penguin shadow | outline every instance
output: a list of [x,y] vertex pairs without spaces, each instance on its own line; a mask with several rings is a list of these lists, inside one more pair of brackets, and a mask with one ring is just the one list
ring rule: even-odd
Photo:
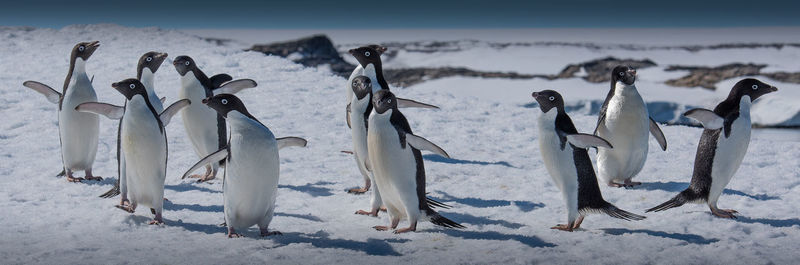
[[300,186],[290,185],[278,185],[278,188],[288,189],[301,192],[307,193],[314,197],[325,197],[334,195],[329,188],[319,187],[317,186],[324,185],[331,185],[336,183],[324,181],[319,181],[315,183],[308,183],[304,185]]
[[445,192],[440,191],[436,193],[442,194],[440,200],[444,202],[451,201],[462,204],[468,205],[473,207],[482,208],[489,208],[494,207],[509,206],[513,205],[517,207],[524,212],[529,212],[537,208],[540,208],[546,206],[542,203],[537,203],[525,201],[492,200],[488,200],[484,199],[468,197],[460,198],[452,196]]
[[445,229],[438,231],[450,236],[464,239],[481,240],[489,240],[506,241],[513,240],[519,242],[532,248],[550,248],[558,246],[556,245],[542,240],[534,236],[530,236],[511,234],[505,234],[493,231],[475,231],[451,229]]
[[787,227],[800,226],[800,219],[796,218],[786,219],[774,219],[756,218],[752,218],[741,216],[736,216],[738,218],[734,220],[739,222],[753,224],[755,223],[768,225],[774,227]]
[[365,254],[377,256],[402,256],[402,254],[396,251],[389,243],[404,243],[410,241],[409,239],[391,238],[393,239],[382,239],[368,238],[365,242],[351,240],[330,238],[330,234],[324,231],[319,231],[312,234],[307,234],[295,232],[283,233],[283,235],[270,236],[264,239],[271,240],[277,244],[276,248],[286,246],[291,244],[304,243],[310,244],[315,248],[338,249],[346,249],[365,253]]
[[[632,188],[634,189],[653,190],[659,190],[671,192],[678,192],[682,191],[688,187],[690,183],[682,182],[674,182],[656,182],[644,183],[640,186]],[[760,194],[752,195],[741,191],[729,189],[723,190],[723,194],[732,195],[736,195],[750,198],[755,200],[759,200],[763,201],[768,200],[777,200],[781,197],[764,194]]]
[[197,185],[194,185],[194,183],[184,183],[186,182],[175,185],[165,185],[165,189],[167,189],[172,190],[177,192],[196,191],[206,192],[211,193],[222,193],[222,191],[215,190],[205,187]]
[[179,204],[168,201],[165,200],[163,205],[164,209],[172,211],[187,210],[199,212],[224,212],[224,207],[221,205],[210,205],[188,204]]
[[176,221],[167,219],[164,219],[166,226],[171,226],[180,227],[188,231],[196,232],[200,232],[208,234],[218,234],[222,237],[226,236],[227,229],[221,226],[209,224],[187,223],[184,222],[180,219]]
[[674,239],[684,241],[691,244],[697,244],[706,245],[717,242],[720,240],[715,238],[708,239],[698,235],[693,234],[675,233],[670,233],[666,232],[641,229],[632,230],[623,228],[607,228],[605,229],[599,229],[607,233],[605,234],[618,235],[640,233],[649,235],[650,236],[666,238]]
[[440,213],[450,219],[463,224],[484,225],[499,225],[507,228],[514,229],[518,229],[524,226],[524,224],[510,222],[502,220],[495,220],[485,217],[481,217],[462,213],[440,212]]
[[[116,179],[116,178],[111,177],[105,178],[107,177],[103,177],[103,179],[99,181],[89,180],[85,180],[80,183],[82,184],[92,186],[96,186],[115,185],[117,180]],[[72,176],[79,177],[84,177],[80,175],[78,175],[80,174],[76,174]]]
[[288,217],[302,219],[315,222],[322,222],[324,221],[320,218],[316,216],[309,214],[298,214],[288,213],[276,212],[275,211],[274,216]]
[[451,164],[464,164],[487,165],[499,165],[513,168],[517,168],[505,161],[490,162],[484,161],[466,160],[450,158],[443,157],[439,155],[430,154],[426,154],[421,157],[426,160],[434,162],[444,163]]

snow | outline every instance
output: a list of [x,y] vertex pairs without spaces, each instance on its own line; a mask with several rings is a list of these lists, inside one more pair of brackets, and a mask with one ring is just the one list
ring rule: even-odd
[[[441,214],[467,226],[465,230],[446,230],[421,222],[416,233],[402,234],[375,231],[372,226],[389,224],[385,212],[379,219],[355,215],[354,211],[368,207],[368,195],[350,195],[344,191],[363,182],[350,156],[339,152],[352,148],[344,117],[344,79],[333,75],[326,69],[305,68],[282,58],[242,51],[237,46],[217,46],[185,32],[152,28],[129,28],[112,25],[78,25],[57,29],[0,28],[0,117],[0,165],[0,259],[5,264],[57,264],[162,263],[223,264],[262,263],[320,264],[343,263],[633,263],[792,264],[800,257],[796,249],[800,233],[797,205],[800,199],[800,139],[796,130],[755,130],[745,160],[721,197],[719,207],[737,209],[741,214],[738,220],[715,219],[703,205],[690,205],[660,213],[649,213],[643,222],[627,222],[600,215],[589,215],[579,231],[569,233],[548,229],[567,218],[561,195],[548,176],[538,151],[537,108],[526,107],[534,90],[555,89],[572,101],[602,100],[607,84],[590,84],[578,79],[552,81],[451,78],[433,81],[394,91],[400,96],[436,104],[442,110],[403,109],[415,133],[443,147],[454,159],[425,154],[429,196],[454,206]],[[173,119],[167,130],[170,151],[165,196],[165,226],[146,225],[151,216],[145,208],[132,215],[112,207],[120,198],[104,199],[96,197],[114,185],[116,122],[101,117],[100,143],[94,173],[108,178],[98,183],[72,184],[54,176],[60,169],[56,106],[20,84],[26,80],[39,80],[59,90],[68,67],[68,54],[75,42],[98,39],[102,44],[85,66],[101,101],[119,104],[124,100],[109,84],[135,75],[135,63],[142,53],[152,50],[168,52],[169,58],[155,75],[156,92],[174,102],[180,81],[169,60],[183,54],[190,55],[207,74],[228,73],[235,78],[253,78],[260,86],[239,93],[251,113],[279,136],[300,136],[310,141],[307,148],[288,148],[281,151],[281,173],[276,212],[270,228],[284,232],[283,236],[260,238],[255,227],[245,231],[245,239],[226,239],[222,226],[222,181],[200,184],[179,177],[199,159],[192,150],[180,119]],[[682,126],[661,126],[670,148],[663,153],[652,140],[648,160],[637,179],[646,184],[630,190],[601,187],[604,197],[621,208],[638,214],[670,198],[688,185],[701,129]],[[646,101],[682,102],[710,108],[720,99],[720,93],[703,90],[669,88],[657,82],[664,77],[641,72],[640,91]],[[782,89],[759,100],[788,108],[796,105],[797,85],[775,84]],[[597,117],[575,110],[571,115],[580,132],[591,132]],[[760,110],[757,103],[752,114],[778,119]],[[777,62],[788,65],[795,54]],[[735,80],[720,83],[720,87],[729,88]],[[529,60],[531,68],[543,63]]]

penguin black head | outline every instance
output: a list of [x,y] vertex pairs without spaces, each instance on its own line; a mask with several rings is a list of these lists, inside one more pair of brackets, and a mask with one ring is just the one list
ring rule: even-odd
[[153,51],[150,51],[141,56],[138,63],[137,72],[137,76],[141,77],[142,72],[145,68],[150,69],[151,72],[154,73],[158,70],[160,66],[167,57],[169,55],[166,53],[161,53]]
[[190,71],[194,71],[196,69],[196,65],[192,58],[191,59],[189,56],[184,55],[176,57],[173,63],[178,73],[182,76],[186,75],[186,73]]
[[361,66],[365,67],[370,64],[378,65],[381,63],[380,56],[388,48],[378,45],[367,45],[369,46],[364,46],[354,49],[350,49],[349,53],[354,56]]
[[771,85],[764,83],[759,80],[751,78],[748,78],[741,80],[734,85],[728,97],[729,101],[731,99],[738,101],[744,96],[749,96],[751,101],[754,101],[761,96],[778,90],[777,88]]
[[560,112],[564,112],[564,104],[562,96],[558,92],[551,90],[545,90],[538,92],[533,92],[532,97],[536,99],[537,103],[538,103],[542,112],[549,112],[552,108],[556,108]]
[[374,109],[378,114],[382,114],[391,109],[397,109],[397,101],[395,95],[387,89],[381,89],[373,94],[373,105]]
[[239,98],[234,95],[230,94],[219,94],[202,100],[202,103],[215,110],[221,115],[226,118],[230,111],[237,111],[251,118],[255,119],[249,113],[243,103]]
[[636,71],[633,67],[625,66],[620,65],[615,67],[612,71],[612,77],[611,81],[612,87],[618,81],[623,83],[627,85],[633,85],[635,81],[636,77]]
[[137,79],[133,78],[129,78],[112,84],[112,87],[125,96],[129,100],[131,100],[133,96],[138,94],[142,95],[147,100],[146,91],[144,85]]
[[72,50],[71,56],[71,60],[76,60],[74,59],[80,58],[87,61],[96,50],[100,46],[99,41],[93,41],[91,42],[82,42],[75,45]]
[[358,76],[353,79],[352,84],[352,90],[359,100],[363,99],[366,96],[372,91],[372,87],[371,80],[366,76]]

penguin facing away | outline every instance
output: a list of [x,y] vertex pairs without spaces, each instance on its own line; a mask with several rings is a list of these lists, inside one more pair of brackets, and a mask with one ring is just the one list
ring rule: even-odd
[[155,216],[149,224],[163,224],[162,214],[163,210],[164,192],[168,155],[168,148],[165,127],[179,110],[189,105],[190,101],[186,99],[179,100],[160,113],[156,112],[148,96],[147,90],[139,80],[132,78],[113,83],[112,87],[126,97],[127,101],[124,107],[103,103],[91,102],[82,104],[76,107],[76,111],[100,114],[112,119],[121,119],[120,139],[122,155],[125,159],[125,183],[122,198],[129,196],[130,202],[124,201],[117,207],[127,211],[133,213],[139,204],[149,207]]
[[671,199],[657,206],[647,210],[656,212],[678,207],[686,203],[707,203],[713,215],[724,218],[736,218],[737,211],[728,209],[718,209],[717,204],[719,197],[739,167],[747,151],[749,145],[751,132],[751,123],[750,110],[752,102],[764,95],[779,90],[775,87],[764,83],[756,79],[748,78],[739,81],[733,87],[727,98],[716,106],[713,111],[700,108],[687,111],[684,116],[697,120],[703,125],[704,129],[697,148],[692,178],[689,187]]
[[630,181],[642,170],[646,160],[649,146],[648,140],[651,133],[664,151],[667,147],[667,142],[657,123],[650,117],[645,103],[634,84],[636,77],[636,70],[627,66],[617,66],[612,70],[611,87],[603,104],[600,111],[596,128],[594,134],[609,141],[614,147],[613,149],[599,148],[597,152],[598,175],[603,182],[612,187],[631,187],[642,183]]
[[[95,115],[77,112],[74,108],[81,103],[97,101],[97,97],[92,85],[92,80],[86,75],[85,66],[87,61],[100,45],[98,41],[77,43],[73,48],[70,57],[70,65],[61,93],[44,84],[36,81],[25,81],[23,85],[43,95],[52,103],[59,105],[59,132],[63,169],[57,176],[66,175],[68,182],[79,182],[83,180],[103,180],[98,176],[93,176],[92,167],[96,155],[99,131],[99,118]],[[84,178],[77,178],[72,175],[74,170],[82,170],[86,173]]]
[[442,216],[431,208],[425,196],[425,173],[424,164],[420,150],[428,150],[445,157],[450,157],[443,149],[423,138],[413,134],[406,119],[398,109],[398,103],[396,98],[389,90],[383,89],[373,93],[373,110],[369,117],[367,138],[368,142],[368,156],[365,167],[373,173],[375,182],[391,220],[391,226],[374,226],[378,230],[396,229],[401,219],[408,219],[410,227],[394,230],[395,234],[416,230],[417,221],[427,220],[437,225],[450,228],[464,228],[464,226]]
[[[183,99],[189,99],[195,102],[200,102],[204,99],[220,93],[226,93],[233,94],[243,89],[255,87],[257,83],[250,79],[242,79],[231,81],[232,79],[229,75],[225,74],[216,75],[209,78],[196,64],[194,60],[188,56],[177,56],[173,62],[178,73],[181,77],[181,86],[179,90],[179,97]],[[227,128],[224,118],[211,109],[199,104],[194,104],[183,110],[181,116],[189,139],[198,157],[204,157],[218,150],[226,145]],[[224,160],[207,165],[205,174],[190,176],[194,178],[199,178],[199,182],[207,181],[215,178],[218,168],[224,164]]]
[[622,210],[604,200],[600,191],[592,163],[589,157],[587,148],[594,147],[612,149],[612,145],[600,137],[594,135],[579,133],[564,109],[563,99],[558,92],[551,90],[531,93],[539,104],[542,114],[538,117],[539,137],[539,145],[545,166],[556,185],[561,191],[566,204],[568,213],[567,224],[555,225],[552,229],[568,231],[579,228],[586,215],[593,212],[606,214],[612,217],[630,221],[643,220],[645,217]]
[[225,221],[227,225],[229,238],[243,236],[235,231],[255,225],[259,227],[261,236],[278,235],[282,233],[275,231],[269,231],[269,225],[273,217],[279,177],[279,149],[289,146],[305,147],[307,143],[305,139],[297,137],[286,137],[276,139],[269,129],[248,112],[241,100],[232,94],[220,94],[203,100],[203,103],[220,114],[227,120],[230,127],[230,134],[226,146],[202,159],[186,172],[183,177],[187,177],[191,172],[221,159],[226,159],[226,164],[223,180]]

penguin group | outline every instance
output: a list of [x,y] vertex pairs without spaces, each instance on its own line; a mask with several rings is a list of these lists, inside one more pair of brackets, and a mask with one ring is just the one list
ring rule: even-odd
[[[61,93],[38,81],[25,81],[23,85],[45,96],[48,101],[58,105],[58,122],[62,161],[61,174],[70,182],[97,181],[103,177],[93,175],[92,168],[97,150],[100,115],[117,121],[117,180],[113,188],[99,197],[121,197],[117,208],[134,214],[139,204],[149,208],[153,218],[150,224],[163,224],[164,185],[166,180],[169,148],[165,129],[175,114],[180,114],[189,140],[199,160],[181,178],[197,178],[199,183],[215,179],[222,168],[224,217],[228,237],[242,237],[241,230],[257,225],[262,236],[282,234],[268,226],[274,216],[280,171],[279,151],[285,147],[306,147],[307,141],[300,137],[276,137],[267,126],[249,112],[243,100],[235,95],[239,91],[258,86],[253,79],[235,79],[227,74],[206,75],[191,57],[183,55],[173,58],[172,63],[180,79],[179,98],[165,108],[166,98],[159,98],[155,90],[154,75],[168,57],[167,53],[151,51],[143,54],[138,61],[135,78],[124,79],[109,85],[125,98],[122,106],[97,101],[97,95],[85,67],[90,58],[100,45],[98,41],[76,43],[71,52],[69,68]],[[604,199],[599,186],[631,188],[643,184],[632,179],[642,170],[647,157],[650,134],[664,151],[668,150],[666,137],[649,113],[644,100],[636,88],[636,69],[621,64],[610,71],[610,88],[603,104],[593,133],[580,133],[566,112],[562,95],[551,89],[531,93],[541,112],[535,125],[538,129],[538,147],[546,170],[561,193],[567,210],[567,222],[551,228],[570,232],[579,228],[588,213],[600,213],[628,221],[639,221],[646,217],[619,208]],[[391,90],[384,76],[381,56],[388,48],[378,45],[368,45],[348,50],[358,63],[346,83],[345,119],[351,134],[353,149],[352,154],[364,186],[345,190],[353,194],[370,193],[368,206],[355,214],[377,217],[381,211],[389,215],[389,225],[373,225],[375,230],[399,233],[416,231],[419,221],[428,221],[443,228],[461,229],[465,226],[440,214],[435,209],[452,207],[428,197],[423,151],[450,158],[443,148],[414,132],[400,108],[440,109],[434,105],[396,96]],[[683,115],[699,122],[704,129],[698,145],[690,186],[669,200],[646,211],[653,212],[662,211],[689,203],[707,203],[713,216],[736,219],[736,210],[717,208],[718,198],[737,170],[747,152],[751,131],[750,107],[753,101],[766,94],[777,91],[775,87],[752,78],[736,82],[727,98],[712,109],[692,109]],[[597,172],[589,155],[592,148],[596,150]],[[402,220],[408,221],[408,226],[397,228]],[[76,171],[84,171],[83,177],[75,177]],[[203,168],[204,174],[191,174]]]

